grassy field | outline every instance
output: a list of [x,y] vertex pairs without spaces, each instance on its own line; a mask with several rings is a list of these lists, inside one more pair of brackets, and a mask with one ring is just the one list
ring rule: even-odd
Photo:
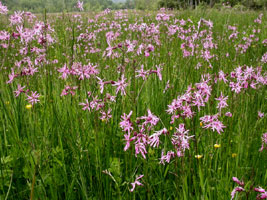
[[161,10],[157,12],[123,11],[106,11],[100,13],[88,14],[65,14],[34,16],[28,13],[18,13],[11,16],[1,15],[0,36],[0,159],[0,199],[186,199],[231,199],[231,191],[233,199],[248,199],[265,198],[267,187],[267,69],[267,13],[251,12],[204,10],[178,12]]

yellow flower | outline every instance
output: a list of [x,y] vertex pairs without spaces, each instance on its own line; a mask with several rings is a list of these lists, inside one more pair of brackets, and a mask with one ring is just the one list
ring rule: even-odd
[[170,129],[171,132],[173,129],[172,125],[169,129]]
[[24,107],[29,110],[30,108],[31,110],[32,106],[33,105],[29,104]]
[[222,146],[219,144],[214,144],[214,148],[220,148]]
[[195,158],[200,159],[204,156],[202,155],[195,155]]
[[238,155],[235,153],[234,153],[232,154],[232,158],[234,158]]
[[201,128],[203,125],[203,123],[201,121],[200,124]]

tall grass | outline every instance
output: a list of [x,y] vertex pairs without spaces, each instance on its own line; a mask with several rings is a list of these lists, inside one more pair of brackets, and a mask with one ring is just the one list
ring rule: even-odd
[[[237,94],[221,81],[213,82],[221,69],[228,74],[239,66],[262,66],[263,74],[266,70],[266,64],[260,61],[267,48],[261,42],[267,38],[266,12],[264,13],[261,25],[253,23],[260,13],[255,12],[217,11],[213,10],[199,11],[163,12],[174,15],[167,21],[155,21],[156,12],[123,11],[117,20],[118,13],[112,12],[104,14],[98,18],[90,14],[83,14],[76,19],[72,14],[48,15],[44,14],[42,18],[45,24],[49,23],[55,31],[51,33],[56,42],[50,45],[46,42],[42,45],[36,40],[31,41],[26,47],[29,51],[25,56],[18,52],[25,44],[11,37],[8,48],[0,48],[1,71],[0,76],[0,158],[0,199],[189,199],[230,199],[232,190],[236,186],[231,177],[237,177],[245,182],[246,193],[239,193],[236,199],[255,199],[257,194],[253,189],[258,186],[267,187],[267,150],[260,151],[262,134],[266,132],[266,117],[258,118],[258,111],[267,114],[266,93],[266,84],[256,89],[248,88]],[[212,68],[197,55],[184,57],[180,47],[183,42],[177,35],[167,36],[167,26],[175,24],[174,19],[191,19],[194,26],[202,18],[213,21],[212,33],[213,41],[218,47],[211,52],[218,58],[211,59]],[[136,118],[147,114],[147,108],[160,119],[156,129],[167,128],[170,134],[164,135],[159,148],[146,147],[148,152],[145,160],[140,154],[136,158],[133,143],[127,151],[123,150],[125,143],[122,130],[119,124],[123,113],[133,112],[131,119],[137,129]],[[200,83],[202,75],[208,73],[212,76],[212,91],[210,99],[204,108],[194,110],[196,115],[191,119],[178,119],[174,124],[170,124],[170,116],[166,111],[172,100],[185,93],[190,84]],[[66,80],[60,79],[58,69],[66,65],[70,68],[76,61],[85,65],[89,62],[97,65],[100,73],[96,75],[108,81],[118,81],[124,75],[127,79],[126,95],[115,95],[115,87],[110,84],[105,85],[104,94],[100,93],[98,82],[94,75],[88,79],[80,80],[74,76],[69,76]],[[154,45],[155,49],[148,57],[134,53],[128,53],[123,48],[116,50],[121,56],[113,59],[102,55],[107,47],[106,35],[107,31],[119,31],[121,35],[116,40],[112,41],[112,45],[122,44],[127,40],[135,40]],[[170,148],[170,137],[180,123],[184,123],[190,134],[195,136],[190,142],[190,148],[183,157],[176,157],[164,165],[159,164],[162,151]],[[32,47],[46,48],[45,60],[35,65],[39,71],[32,76],[17,76],[12,83],[7,84],[8,76],[16,62],[28,56],[32,61],[40,55],[29,52]],[[231,111],[232,117],[221,116],[221,120],[226,127],[221,134],[203,128],[198,118],[218,113],[216,98],[222,93],[228,97],[227,104],[230,106],[221,112]],[[98,111],[84,111],[79,104],[88,98],[88,90],[100,99],[104,98],[106,92],[116,96],[116,102],[105,104],[106,108],[112,108],[112,118],[108,121],[100,120]],[[229,38],[229,25],[236,25],[240,34],[249,35],[255,26],[262,31],[257,36],[260,40],[252,44],[244,54],[238,53],[233,46],[243,42],[240,35],[233,43]],[[153,23],[159,26],[159,37],[160,45],[156,45],[154,38],[128,28],[135,23],[146,23],[149,27]],[[13,95],[19,83],[31,91],[36,91],[41,94],[40,101],[27,110],[26,94]],[[162,65],[162,82],[156,74],[150,74],[146,81],[136,77],[136,71],[143,65],[146,70],[155,69],[156,65]],[[59,96],[66,85],[76,86],[75,95]],[[130,193],[131,185],[139,174],[145,174],[141,181],[143,187],[137,185],[135,191]],[[86,33],[86,28],[89,33],[95,33],[96,39],[78,41],[80,33]],[[15,26],[9,26],[5,19],[0,28],[11,33],[16,32]],[[97,53],[89,53],[90,47],[101,50]],[[163,93],[168,80],[171,87]],[[195,68],[199,61],[203,63],[199,70]],[[24,22],[24,27],[32,27],[31,23]],[[121,26],[110,27],[113,21]],[[44,29],[43,34],[48,34],[50,30]],[[219,144],[220,148],[215,148],[214,144]],[[204,156],[198,159],[196,155]],[[87,21],[94,18],[94,22]],[[56,59],[58,63],[51,63]]]

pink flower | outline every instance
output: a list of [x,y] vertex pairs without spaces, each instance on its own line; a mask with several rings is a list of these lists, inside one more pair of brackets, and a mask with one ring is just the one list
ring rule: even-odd
[[41,96],[35,91],[36,92],[30,92],[32,93],[31,97],[30,95],[27,95],[27,99],[29,102],[30,103],[33,105],[34,104],[40,101],[38,98]]
[[18,83],[18,87],[16,91],[14,91],[15,95],[15,97],[17,97],[21,94],[19,93],[26,92],[23,90],[26,86],[21,87],[20,83],[19,85]]
[[218,103],[217,107],[221,112],[221,109],[227,107],[228,105],[226,101],[227,101],[228,97],[229,96],[224,97],[222,93],[221,91],[221,96],[217,98],[214,99],[220,102]]
[[139,175],[141,176],[137,177],[133,183],[131,183],[132,187],[132,189],[130,189],[130,192],[133,192],[136,186],[136,185],[143,186],[143,185],[140,181],[139,183],[139,179],[140,179],[145,175]]
[[24,11],[15,11],[13,15],[11,15],[9,21],[10,19],[11,25],[22,24],[23,22],[23,17]]
[[144,126],[148,124],[151,124],[149,125],[154,126],[158,123],[159,119],[159,118],[152,114],[150,110],[150,109],[147,110],[148,114],[147,116],[143,116],[139,118],[145,120],[145,122],[143,124]]
[[258,111],[258,116],[259,118],[263,118],[264,117],[264,113],[260,111]]
[[141,153],[141,155],[142,155],[144,159],[146,159],[146,155],[144,154],[147,154],[146,147],[144,143],[137,141],[136,140],[135,147],[135,154],[136,158],[139,153]]
[[259,187],[260,188],[256,188],[254,189],[255,191],[261,193],[257,195],[257,199],[267,199],[267,190],[266,192],[263,188]]
[[81,11],[85,10],[83,8],[83,2],[81,2],[78,0],[77,5],[76,5],[79,10]]
[[111,120],[112,116],[111,114],[110,114],[112,110],[110,107],[107,112],[101,111],[100,112],[102,116],[101,115],[100,120],[108,122],[110,118]]
[[243,186],[244,186],[244,182],[239,180],[237,177],[232,177],[232,180],[238,184],[238,185]]
[[140,70],[136,70],[136,71],[138,74],[136,76],[137,78],[140,77],[144,80],[146,80],[148,75],[149,75],[149,71],[144,71],[144,65],[141,65],[141,69]]
[[6,15],[8,12],[8,11],[7,7],[3,5],[1,1],[0,2],[0,14]]
[[129,83],[124,82],[127,80],[124,78],[124,75],[122,75],[121,80],[118,81],[113,83],[113,86],[117,86],[116,93],[117,95],[119,91],[121,91],[121,95],[126,95],[125,89],[128,84]]
[[203,129],[204,128],[208,129],[209,128],[213,131],[215,131],[216,130],[220,135],[222,131],[223,133],[223,128],[225,128],[225,127],[222,123],[222,122],[218,120],[218,114],[214,115],[211,115],[213,116],[207,115],[200,118],[201,122],[204,123]]
[[119,124],[120,124],[120,126],[123,130],[124,131],[126,132],[127,130],[128,134],[129,135],[130,135],[130,131],[133,130],[132,122],[131,122],[130,118],[132,114],[132,111],[130,111],[130,112],[127,116],[124,112],[123,116],[121,116],[122,120]]
[[263,151],[264,148],[267,148],[263,146],[266,145],[267,145],[267,132],[263,134],[262,137],[262,145],[259,151]]
[[14,78],[18,76],[18,75],[14,73],[14,69],[12,67],[11,71],[12,69],[11,74],[8,75],[9,79],[6,83],[9,84],[13,82]]
[[61,68],[57,70],[59,72],[63,74],[60,76],[60,78],[65,79],[66,79],[68,75],[70,72],[66,64],[63,64],[65,65]]
[[82,106],[83,106],[82,110],[86,110],[90,111],[90,105],[88,101],[88,99],[84,100],[87,102],[83,103],[78,104]]
[[232,113],[231,112],[227,112],[226,111],[225,116],[230,117],[232,117]]
[[166,155],[164,155],[163,151],[160,159],[160,164],[166,165],[165,164],[165,162],[169,163],[171,159],[171,158],[175,156],[175,153],[172,151],[168,151]]
[[245,191],[243,188],[238,186],[239,187],[235,187],[231,193],[231,200],[234,199],[236,193],[239,192]]

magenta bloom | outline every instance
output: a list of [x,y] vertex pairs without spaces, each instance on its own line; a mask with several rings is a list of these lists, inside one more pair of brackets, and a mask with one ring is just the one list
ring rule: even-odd
[[239,180],[237,177],[234,177],[231,179],[239,185],[242,186],[244,186],[244,182]]
[[40,93],[39,95],[36,91],[34,92],[30,92],[33,94],[30,96],[31,95],[27,95],[27,99],[29,102],[30,103],[33,105],[34,104],[40,101],[38,98],[40,97]]
[[255,191],[261,193],[257,195],[257,199],[267,199],[267,190],[266,192],[263,188],[259,187],[260,188],[256,188],[254,189]]
[[83,103],[78,104],[82,106],[83,106],[82,110],[86,110],[90,111],[91,109],[90,110],[90,105],[88,101],[88,99],[84,100],[87,102]]
[[228,105],[226,101],[227,101],[228,97],[227,95],[225,98],[221,92],[221,96],[217,98],[214,99],[220,102],[218,103],[217,107],[221,112],[221,109],[227,107]]
[[225,128],[225,127],[222,122],[218,120],[218,114],[214,115],[207,115],[200,118],[201,122],[205,124],[204,125],[203,128],[210,129],[213,131],[214,131],[216,130],[220,135],[222,131],[223,133],[223,128]]
[[122,120],[120,123],[120,127],[124,130],[122,131],[128,132],[128,135],[130,135],[131,130],[133,130],[132,122],[131,122],[130,118],[132,114],[132,111],[130,111],[130,112],[127,116],[124,112],[123,116],[121,116]]
[[16,91],[14,91],[15,95],[15,97],[18,97],[20,94],[21,93],[25,92],[24,89],[26,86],[21,87],[20,83],[19,85],[18,83],[18,87]]
[[132,188],[130,191],[131,192],[133,192],[136,186],[136,185],[143,186],[143,185],[140,181],[139,183],[139,179],[140,179],[145,175],[140,175],[139,178],[138,176],[132,184],[131,182]]
[[77,4],[77,8],[81,11],[85,10],[83,8],[83,2],[82,2],[78,0]]
[[264,113],[260,111],[258,111],[258,116],[259,118],[263,118],[264,117]]
[[8,12],[8,11],[7,7],[3,5],[1,1],[0,2],[0,14],[2,14],[6,15]]
[[259,151],[263,151],[264,148],[267,148],[263,146],[266,145],[267,145],[267,132],[263,134],[262,137],[262,145]]
[[239,192],[245,191],[243,188],[238,186],[239,187],[235,187],[231,193],[231,200],[234,199],[236,193]]
[[123,74],[120,81],[114,82],[113,86],[116,86],[117,87],[116,92],[117,95],[119,91],[121,91],[121,95],[126,95],[125,89],[128,84],[129,83],[124,82],[126,81],[126,77],[125,79]]

